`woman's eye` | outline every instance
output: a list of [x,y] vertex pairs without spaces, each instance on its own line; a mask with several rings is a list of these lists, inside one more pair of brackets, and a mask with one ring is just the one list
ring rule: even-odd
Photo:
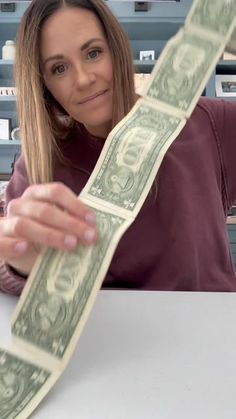
[[57,66],[52,69],[52,73],[55,74],[59,75],[63,74],[65,70],[65,66],[62,64],[61,64]]
[[97,49],[95,50],[93,50],[88,53],[89,60],[90,59],[94,59],[98,58],[98,57],[101,52],[101,50]]

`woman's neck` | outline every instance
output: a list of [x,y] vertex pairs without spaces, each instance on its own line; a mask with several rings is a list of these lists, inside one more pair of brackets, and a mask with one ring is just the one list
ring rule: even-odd
[[97,137],[101,138],[106,139],[112,128],[112,125],[110,121],[109,123],[105,124],[104,125],[95,127],[91,126],[85,125],[86,130],[92,135],[96,137]]

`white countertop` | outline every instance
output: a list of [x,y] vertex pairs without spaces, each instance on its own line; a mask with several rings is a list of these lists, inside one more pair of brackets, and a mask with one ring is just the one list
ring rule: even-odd
[[[195,293],[112,291],[101,291],[80,340],[76,351],[68,367],[58,382],[31,417],[38,419],[175,419],[236,419],[236,294],[218,293]],[[9,335],[10,315],[17,301],[16,298],[0,294],[0,338]]]

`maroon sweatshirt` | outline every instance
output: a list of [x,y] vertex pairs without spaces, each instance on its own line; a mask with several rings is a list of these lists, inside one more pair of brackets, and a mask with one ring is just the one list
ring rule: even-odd
[[[225,291],[236,291],[236,278],[230,248],[226,225],[227,210],[236,202],[236,141],[235,134],[236,112],[236,102],[230,102],[201,98],[190,119],[165,156],[153,187],[134,223],[129,228],[120,241],[102,287],[153,290]],[[63,154],[71,160],[72,166],[58,165],[55,172],[55,181],[62,181],[78,195],[85,185],[95,165],[104,144],[104,139],[93,137],[79,124],[63,145]],[[20,196],[29,184],[22,156],[17,162],[14,173],[7,190],[7,203],[12,199]],[[20,293],[26,280],[14,274],[5,264],[0,267],[0,290],[17,294]]]

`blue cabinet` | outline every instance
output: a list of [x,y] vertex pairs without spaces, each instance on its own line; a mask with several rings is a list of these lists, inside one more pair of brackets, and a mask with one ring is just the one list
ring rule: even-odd
[[192,4],[192,0],[180,0],[179,2],[175,1],[161,2],[149,2],[148,11],[144,12],[135,12],[135,8],[134,1],[107,1],[110,8],[124,28],[130,40],[132,48],[137,72],[150,73],[153,67],[153,62],[141,61],[139,59],[139,51],[155,50],[155,58],[157,59],[168,40],[177,33],[179,29],[183,24],[186,16]]
[[231,245],[231,246],[233,257],[234,263],[236,267],[236,224],[228,224],[228,230],[229,238]]
[[[13,72],[14,68],[14,62],[2,60],[2,48],[6,40],[15,40],[16,38],[17,30],[20,20],[30,1],[26,1],[22,4],[16,3],[16,7],[15,12],[0,12],[0,87],[10,87],[14,86]],[[20,142],[9,140],[3,140],[0,136],[0,176],[3,176],[12,172],[12,167],[15,160],[20,151]],[[0,118],[7,118],[11,120],[11,125],[12,129],[18,126],[16,110],[16,96],[0,96]]]

